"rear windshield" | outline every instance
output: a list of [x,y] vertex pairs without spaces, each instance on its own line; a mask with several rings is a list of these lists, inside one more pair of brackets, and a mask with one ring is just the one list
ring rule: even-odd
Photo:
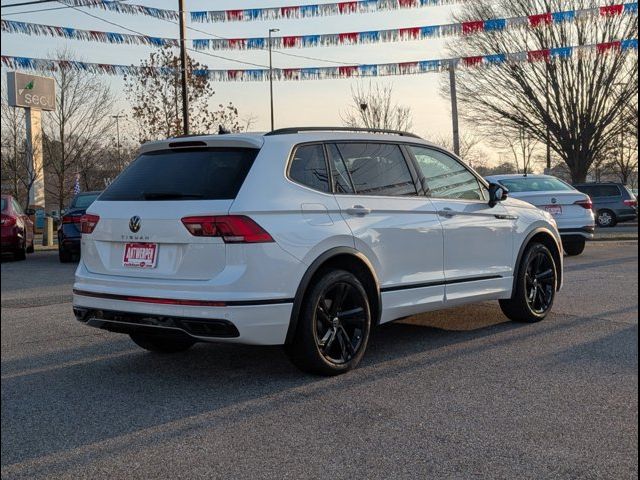
[[124,171],[116,179],[104,192],[100,197],[100,201],[179,200],[195,200],[200,199],[211,200],[235,198],[259,151],[258,149],[242,148],[201,148],[197,149],[166,150],[142,154]]
[[528,177],[530,178],[508,179],[499,180],[499,183],[505,186],[511,193],[526,192],[559,191],[570,191],[575,190],[574,188],[562,181],[556,178],[542,178]]
[[72,202],[71,208],[83,209],[87,209],[96,199],[99,195],[99,192],[94,194],[84,194],[76,196]]

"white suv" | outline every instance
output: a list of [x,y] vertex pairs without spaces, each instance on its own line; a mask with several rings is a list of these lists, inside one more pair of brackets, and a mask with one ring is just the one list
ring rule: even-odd
[[515,321],[536,322],[548,315],[562,282],[561,240],[552,216],[520,200],[508,199],[505,187],[487,183],[453,155],[411,134],[312,128],[279,130],[264,134],[236,134],[175,138],[143,145],[139,156],[104,192],[82,218],[82,254],[74,287],[74,311],[78,320],[91,326],[129,334],[138,345],[151,351],[174,352],[185,350],[198,341],[222,341],[266,345],[283,344],[294,364],[306,371],[331,375],[351,370],[362,359],[372,326],[420,313],[483,300],[499,300],[505,314]]

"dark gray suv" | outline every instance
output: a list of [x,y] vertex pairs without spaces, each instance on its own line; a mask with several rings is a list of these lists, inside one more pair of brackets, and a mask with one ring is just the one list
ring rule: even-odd
[[613,227],[619,222],[635,220],[638,214],[637,209],[638,202],[634,194],[622,183],[587,183],[574,185],[575,188],[591,197],[596,215],[596,221],[599,227]]

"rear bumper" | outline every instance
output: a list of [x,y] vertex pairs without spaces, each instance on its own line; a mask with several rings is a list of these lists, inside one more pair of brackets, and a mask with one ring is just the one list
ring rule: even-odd
[[254,301],[246,305],[234,304],[220,307],[200,306],[170,305],[120,299],[94,292],[82,292],[74,291],[73,300],[74,314],[78,320],[90,326],[121,333],[130,333],[144,331],[177,335],[186,335],[198,341],[220,341],[259,345],[279,345],[284,344],[289,324],[293,303],[259,303]]
[[593,240],[595,231],[595,226],[585,226],[578,228],[572,228],[560,229],[559,232],[563,241],[574,239],[580,239]]
[[80,254],[81,250],[81,238],[79,237],[74,238],[64,237],[59,237],[59,248],[64,251],[68,253],[76,254]]

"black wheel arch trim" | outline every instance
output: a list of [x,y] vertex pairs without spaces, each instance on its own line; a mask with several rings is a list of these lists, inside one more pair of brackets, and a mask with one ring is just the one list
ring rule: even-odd
[[[556,253],[561,261],[563,253],[563,248],[559,245],[555,236],[549,229],[542,227],[538,227],[530,232],[525,238],[520,247],[516,261],[513,279],[513,293],[516,289],[516,283],[518,279],[520,271],[521,263],[523,257],[526,249],[536,235],[543,233],[550,237],[553,241],[556,247]],[[563,273],[559,265],[557,265],[558,271],[558,284],[557,289],[559,289],[562,284],[562,279]]]
[[350,255],[363,262],[368,269],[375,283],[377,300],[376,317],[372,319],[375,325],[379,324],[381,315],[382,303],[381,291],[379,281],[374,268],[372,264],[364,254],[352,247],[335,247],[326,251],[317,258],[307,269],[300,282],[296,292],[285,342],[287,345],[291,343],[295,337],[300,312],[302,308],[302,302],[313,277],[328,260],[340,255]]

